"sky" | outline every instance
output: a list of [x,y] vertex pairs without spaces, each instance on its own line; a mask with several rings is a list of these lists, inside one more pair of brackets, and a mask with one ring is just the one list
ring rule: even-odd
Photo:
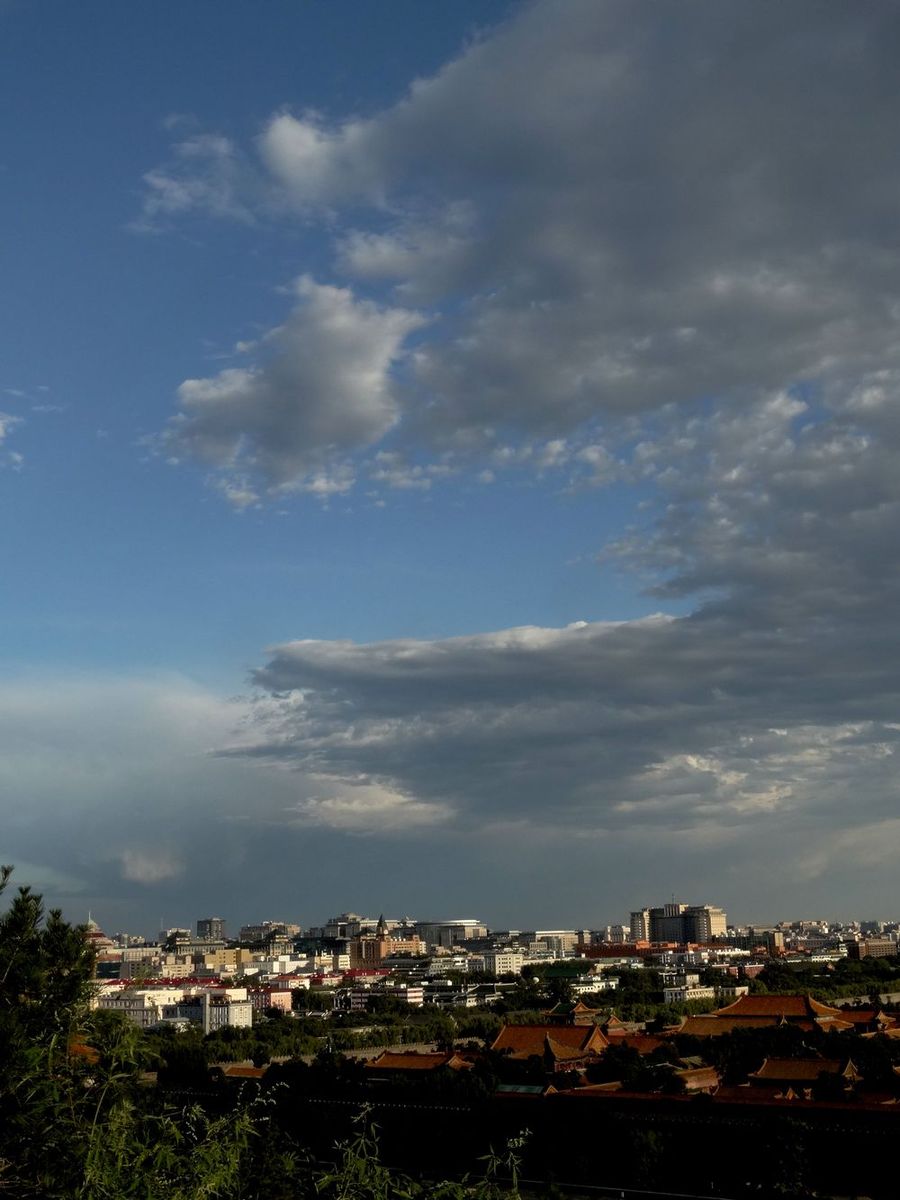
[[70,916],[141,933],[219,913],[231,925],[272,918],[319,924],[341,910],[435,919],[475,915],[494,927],[600,926],[670,897],[723,905],[740,922],[811,916],[899,917],[900,589],[900,153],[900,10],[887,0],[634,2],[630,0],[272,1],[104,4],[94,0],[0,0],[0,858]]

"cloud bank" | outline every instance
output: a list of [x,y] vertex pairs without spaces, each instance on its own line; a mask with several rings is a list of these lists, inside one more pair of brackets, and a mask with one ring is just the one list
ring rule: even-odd
[[703,597],[690,615],[611,623],[578,623],[563,629],[521,628],[436,641],[400,640],[378,643],[295,641],[276,647],[254,678],[264,695],[249,742],[230,753],[388,788],[434,809],[435,822],[480,836],[598,838],[597,861],[607,867],[617,839],[651,838],[660,851],[726,846],[736,870],[763,851],[772,870],[811,880],[858,854],[884,872],[895,837],[900,641],[895,616],[900,598],[895,548],[900,502],[892,391],[870,387],[853,394],[829,417],[784,392],[700,419],[669,412],[638,453],[662,494],[655,514],[608,550],[646,570],[660,599],[687,594]]
[[[900,34],[890,6],[763,2],[750,8],[705,0],[677,7],[637,6],[618,0],[546,0],[526,5],[384,111],[341,119],[317,113],[274,113],[234,177],[235,148],[219,136],[179,143],[175,162],[150,174],[149,212],[229,217],[251,209],[270,221],[318,222],[333,247],[334,282],[302,283],[303,302],[271,337],[271,358],[181,385],[178,415],[167,436],[171,450],[253,478],[259,488],[303,487],[325,461],[361,460],[389,434],[407,454],[454,454],[467,464],[514,446],[566,439],[572,458],[597,443],[629,461],[634,429],[666,405],[743,404],[748,397],[809,381],[838,399],[864,377],[897,367],[898,256],[891,236],[900,169],[893,147],[899,89],[892,65]],[[343,372],[343,351],[359,336],[359,352]]]

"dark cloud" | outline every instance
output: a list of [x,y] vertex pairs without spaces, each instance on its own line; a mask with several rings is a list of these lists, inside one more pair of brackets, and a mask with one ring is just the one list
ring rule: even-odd
[[[308,641],[283,644],[254,678],[269,698],[259,706],[256,737],[235,752],[340,780],[368,781],[435,810],[436,822],[485,838],[533,835],[632,838],[639,830],[680,855],[687,841],[728,848],[737,863],[765,841],[769,864],[793,862],[806,878],[820,875],[852,845],[867,846],[869,857],[896,840],[894,825],[900,694],[896,535],[900,490],[894,451],[859,418],[864,409],[854,400],[829,413],[781,393],[705,419],[672,414],[635,457],[654,476],[661,495],[657,516],[608,551],[637,560],[657,578],[660,595],[705,593],[692,615],[550,629],[523,628],[430,642],[403,640],[368,645]],[[598,864],[617,853],[612,843],[597,846]],[[882,412],[872,395],[866,411]]]
[[473,464],[488,482],[506,468],[560,473],[574,486],[631,481],[650,504],[605,553],[643,573],[660,606],[693,606],[689,615],[555,629],[514,629],[438,641],[293,642],[277,647],[255,677],[262,698],[218,762],[270,764],[297,796],[273,821],[321,836],[411,831],[434,861],[445,847],[487,872],[478,895],[494,894],[498,861],[518,889],[536,868],[575,897],[574,864],[603,876],[605,895],[666,880],[665,893],[698,871],[760,917],[804,894],[823,904],[834,877],[848,899],[890,899],[892,860],[898,847],[896,761],[900,693],[896,535],[900,515],[897,213],[900,15],[892,4],[687,2],[677,5],[551,0],[525,6],[387,111],[340,120],[279,112],[263,128],[254,165],[228,148],[194,177],[184,155],[168,189],[162,172],[152,186],[171,212],[265,211],[267,219],[319,221],[333,242],[336,285],[319,280],[245,367],[183,384],[168,450],[212,464],[237,503],[252,503],[266,489],[344,490],[359,473],[371,484],[417,488]]

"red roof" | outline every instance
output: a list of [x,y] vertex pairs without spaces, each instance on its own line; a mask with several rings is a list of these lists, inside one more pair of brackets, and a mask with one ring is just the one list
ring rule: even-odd
[[750,1080],[768,1083],[814,1083],[822,1073],[841,1075],[849,1079],[858,1078],[858,1073],[852,1063],[843,1064],[840,1060],[812,1059],[794,1059],[766,1058],[759,1070],[749,1076]]
[[743,995],[731,1004],[715,1011],[714,1017],[783,1017],[790,1021],[797,1019],[840,1019],[844,1017],[842,1010],[830,1007],[816,1000],[808,994],[766,995]]
[[229,1064],[219,1068],[226,1078],[247,1079],[262,1079],[266,1072],[267,1067],[258,1067],[234,1064]]
[[635,1050],[642,1055],[648,1055],[666,1043],[663,1038],[643,1033],[613,1034],[609,1040],[611,1045],[628,1047]]
[[530,1025],[506,1024],[500,1031],[491,1048],[495,1051],[509,1051],[515,1058],[540,1057],[549,1049],[556,1058],[580,1057],[590,1053],[598,1054],[610,1044],[596,1025],[556,1025],[552,1024]]
[[401,1071],[431,1071],[446,1067],[456,1070],[470,1068],[472,1064],[453,1052],[428,1053],[383,1051],[377,1058],[367,1061],[364,1065],[365,1069]]
[[[710,1014],[686,1017],[674,1033],[702,1037],[714,1037],[729,1033],[736,1029],[773,1027],[782,1023],[781,1016],[737,1017],[720,1017]],[[808,1031],[814,1029],[814,1022],[791,1023],[797,1027]]]

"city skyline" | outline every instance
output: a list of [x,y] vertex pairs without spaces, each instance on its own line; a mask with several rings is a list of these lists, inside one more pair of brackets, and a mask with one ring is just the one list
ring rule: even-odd
[[893,912],[900,833],[896,791],[900,471],[897,213],[900,20],[892,6],[775,2],[639,6],[620,0],[361,4],[357,2],[120,5],[0,2],[0,177],[4,342],[0,360],[0,522],[5,568],[0,598],[0,858],[69,916],[93,910],[112,928],[208,910],[258,915],[368,906],[560,926],[616,912],[623,896],[699,895],[765,923],[791,912]]

